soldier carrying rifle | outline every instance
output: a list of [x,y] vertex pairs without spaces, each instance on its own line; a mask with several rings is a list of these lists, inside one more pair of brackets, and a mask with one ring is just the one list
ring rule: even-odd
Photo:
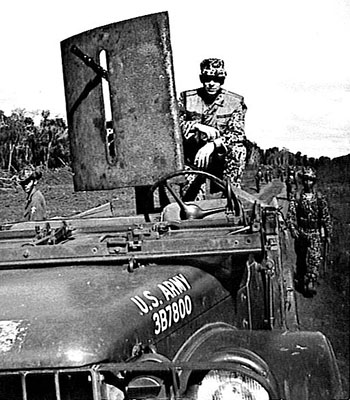
[[300,193],[296,193],[290,202],[287,217],[287,222],[292,235],[295,240],[295,249],[297,257],[296,276],[296,286],[305,296],[310,297],[316,294],[316,286],[319,274],[319,270],[322,259],[322,242],[329,243],[332,231],[332,225],[327,200],[321,193],[315,192],[314,187],[316,176],[314,169],[308,167],[303,170],[301,177],[303,187]]

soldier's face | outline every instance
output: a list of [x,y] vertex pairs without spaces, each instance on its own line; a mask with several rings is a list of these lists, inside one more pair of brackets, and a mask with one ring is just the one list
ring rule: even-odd
[[224,81],[224,78],[215,76],[202,76],[201,79],[204,88],[206,92],[209,96],[215,96],[219,91]]

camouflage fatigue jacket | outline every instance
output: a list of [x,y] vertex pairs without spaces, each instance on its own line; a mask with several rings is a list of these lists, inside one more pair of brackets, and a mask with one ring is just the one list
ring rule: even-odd
[[298,196],[294,196],[290,202],[287,214],[287,223],[293,236],[295,236],[295,232],[298,231],[304,233],[316,230],[320,232],[323,228],[326,237],[330,237],[332,233],[332,223],[326,198],[321,193],[314,193],[309,197],[303,192]]
[[188,141],[193,150],[193,154],[190,155],[190,160],[194,156],[197,149],[203,145],[195,146],[200,142],[201,138],[197,136],[198,134],[193,127],[195,123],[200,123],[214,127],[218,130],[226,148],[229,148],[239,143],[243,144],[246,139],[244,128],[245,128],[245,114],[247,109],[242,96],[223,89],[221,91],[213,103],[209,105],[205,103],[205,93],[204,88],[200,88],[183,92],[180,94],[179,105],[179,112],[180,124],[185,142],[185,158],[186,156],[186,142]]

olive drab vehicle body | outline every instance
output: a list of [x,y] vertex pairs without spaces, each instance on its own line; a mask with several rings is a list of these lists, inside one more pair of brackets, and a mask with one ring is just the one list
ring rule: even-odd
[[216,184],[223,194],[198,202],[186,203],[181,200],[181,184],[189,170],[184,170],[181,137],[178,121],[168,15],[164,12],[96,28],[64,40],[61,44],[68,122],[76,190],[95,190],[119,188],[134,188],[134,212],[117,213],[108,205],[68,218],[54,218],[46,221],[19,222],[2,226],[0,236],[0,400],[49,400],[189,399],[319,400],[342,399],[338,367],[330,342],[320,332],[303,332],[299,330],[292,280],[293,255],[279,206],[272,202],[262,202],[253,196],[211,175],[198,171],[190,172]]

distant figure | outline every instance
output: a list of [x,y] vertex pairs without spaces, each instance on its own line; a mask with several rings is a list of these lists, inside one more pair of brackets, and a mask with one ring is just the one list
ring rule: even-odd
[[263,174],[262,169],[263,168],[259,167],[255,175],[256,190],[258,194],[260,192],[260,188],[263,177]]
[[40,170],[38,170],[31,166],[28,166],[23,169],[19,175],[19,183],[27,195],[24,213],[24,221],[39,221],[46,220],[46,202],[43,194],[36,187],[39,179],[43,176]]
[[295,175],[295,171],[294,168],[288,167],[287,170],[287,174],[285,182],[286,186],[287,200],[290,200],[292,196],[293,189],[293,185],[297,184],[296,183]]
[[284,180],[284,168],[282,166],[278,166],[277,171],[277,178],[280,179],[281,182],[285,181]]
[[[247,151],[245,145],[246,138],[245,133],[245,114],[247,109],[242,96],[226,90],[222,86],[227,75],[223,60],[215,58],[210,58],[202,61],[200,65],[200,80],[202,84],[202,88],[181,92],[179,101],[180,121],[184,142],[185,164],[210,173],[220,178],[224,177],[229,179],[234,185],[239,186],[245,166],[246,155]],[[196,189],[191,188],[187,194],[187,200],[203,198],[203,178],[200,185],[197,179],[189,181],[189,187],[195,185]]]
[[265,182],[268,183],[272,181],[272,167],[270,166],[266,166],[265,175]]
[[330,241],[332,229],[331,219],[326,198],[319,192],[315,193],[314,186],[316,179],[316,175],[314,170],[310,168],[305,168],[301,176],[303,186],[301,192],[296,194],[290,201],[287,217],[287,223],[292,235],[295,240],[295,249],[297,258],[296,275],[296,287],[303,292],[305,296],[309,297],[316,294],[316,285],[319,274],[319,269],[322,258],[322,240]]

